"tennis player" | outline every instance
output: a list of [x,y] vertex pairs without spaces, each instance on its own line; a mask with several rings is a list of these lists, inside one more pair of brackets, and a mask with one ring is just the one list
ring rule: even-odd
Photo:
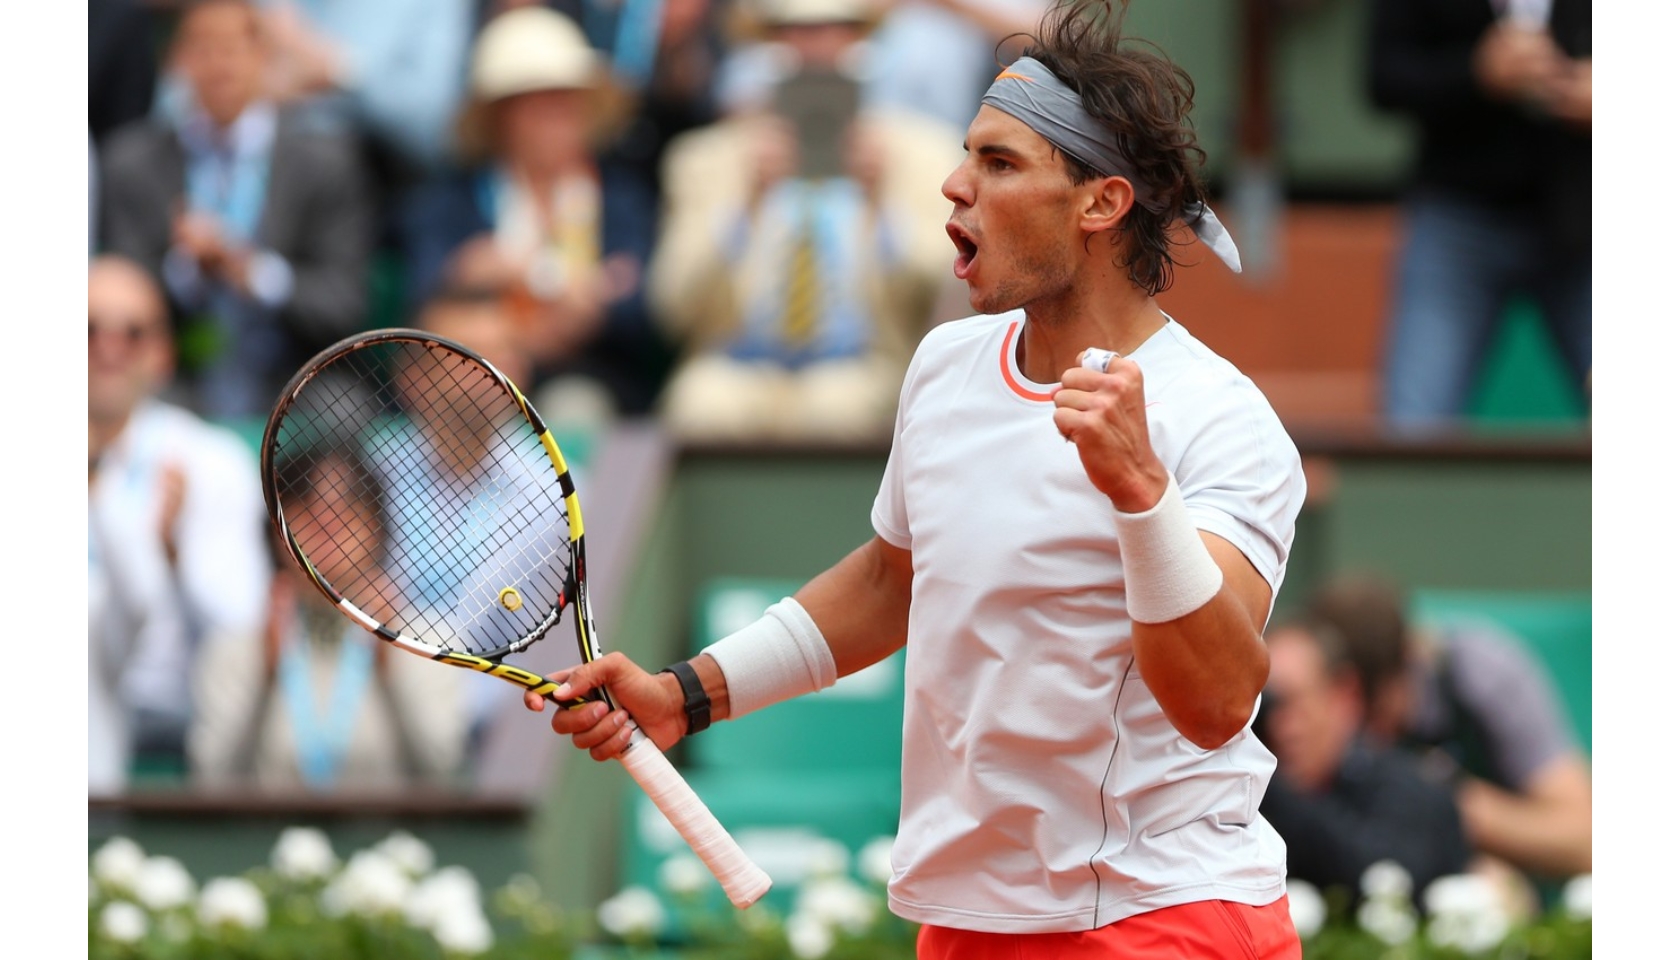
[[945,183],[955,267],[980,315],[936,326],[919,346],[902,388],[892,448],[872,514],[875,536],[744,629],[655,675],[617,654],[557,675],[559,699],[607,685],[622,706],[557,710],[552,727],[603,760],[626,746],[625,709],[663,747],[708,725],[822,688],[907,646],[902,808],[889,892],[891,910],[920,925],[919,958],[1299,957],[1286,899],[1284,843],[1256,811],[1276,763],[1249,728],[1269,666],[1261,635],[1284,572],[1306,486],[1296,448],[1254,384],[1161,310],[1154,297],[1170,283],[1182,224],[1235,270],[1237,250],[1203,199],[1188,75],[1151,50],[1121,43],[1118,9],[1084,0],[1053,9],[1036,44],[995,79],[967,132],[966,157]]

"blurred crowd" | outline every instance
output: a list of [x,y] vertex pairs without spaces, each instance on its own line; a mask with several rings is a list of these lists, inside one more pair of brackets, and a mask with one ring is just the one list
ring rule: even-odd
[[453,782],[490,708],[487,695],[432,690],[460,679],[371,647],[275,560],[249,443],[286,381],[310,356],[344,336],[375,327],[444,325],[454,337],[495,355],[556,429],[595,431],[627,418],[657,418],[681,441],[873,442],[885,437],[903,370],[950,276],[941,182],[961,157],[962,132],[1011,35],[1035,27],[1043,0],[355,0],[89,0],[90,793],[121,793],[138,771],[202,782],[331,788]]
[[[205,785],[318,790],[456,786],[492,705],[469,680],[380,646],[330,608],[276,554],[267,525],[249,433],[305,359],[343,336],[380,326],[432,326],[501,358],[553,426],[595,431],[626,418],[657,418],[679,441],[880,441],[887,436],[904,367],[951,281],[941,182],[962,157],[963,132],[992,76],[1048,5],[1032,0],[90,0],[89,414],[90,796],[120,795],[148,771]],[[1417,169],[1406,190],[1385,412],[1396,423],[1434,423],[1460,414],[1499,315],[1512,294],[1534,296],[1582,382],[1590,369],[1590,38],[1587,0],[1372,0],[1371,100],[1414,117],[1421,133]],[[1554,703],[1520,662],[1498,686],[1504,647],[1472,647],[1449,661],[1494,663],[1464,688],[1430,686],[1427,665],[1447,662],[1419,631],[1373,627],[1371,612],[1404,605],[1378,593],[1351,603],[1330,593],[1310,613],[1275,628],[1271,727],[1281,765],[1264,810],[1320,862],[1291,862],[1291,871],[1348,882],[1375,859],[1400,858],[1421,877],[1454,873],[1481,855],[1545,876],[1590,871],[1590,793],[1580,747],[1559,731]],[[1498,724],[1476,757],[1421,771],[1387,752],[1423,736],[1442,689],[1482,699]],[[1391,650],[1359,653],[1374,632]]]

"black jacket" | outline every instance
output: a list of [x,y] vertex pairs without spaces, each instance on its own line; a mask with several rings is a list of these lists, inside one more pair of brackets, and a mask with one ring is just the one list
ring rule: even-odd
[[1461,823],[1450,785],[1427,777],[1413,755],[1397,749],[1382,749],[1358,742],[1347,752],[1328,791],[1313,794],[1293,788],[1282,776],[1273,777],[1259,810],[1286,841],[1288,874],[1323,889],[1342,887],[1357,901],[1361,876],[1371,865],[1383,860],[1394,860],[1412,876],[1415,898],[1435,879],[1465,871],[1472,854]]
[[[1489,99],[1473,78],[1472,57],[1477,41],[1496,19],[1490,0],[1373,0],[1367,80],[1370,97],[1378,107],[1406,115],[1416,122],[1419,141],[1412,176],[1414,186],[1540,218],[1541,227],[1557,242],[1590,251],[1591,205],[1591,137],[1519,105]],[[1591,0],[1553,0],[1550,30],[1564,52],[1574,58],[1591,58]]]

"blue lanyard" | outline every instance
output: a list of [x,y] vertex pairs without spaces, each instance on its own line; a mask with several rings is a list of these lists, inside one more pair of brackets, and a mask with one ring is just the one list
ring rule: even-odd
[[351,738],[357,713],[372,670],[374,651],[366,638],[357,634],[355,628],[347,626],[341,640],[333,687],[325,711],[318,710],[311,680],[305,640],[300,633],[294,633],[282,654],[279,673],[280,686],[291,718],[297,747],[299,770],[307,785],[315,789],[328,789],[335,783]]

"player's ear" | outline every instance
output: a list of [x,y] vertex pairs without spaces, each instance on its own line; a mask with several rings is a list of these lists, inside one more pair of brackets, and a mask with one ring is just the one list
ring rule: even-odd
[[1091,181],[1086,184],[1085,202],[1080,215],[1080,227],[1090,233],[1104,232],[1116,228],[1135,201],[1135,191],[1130,181],[1123,177],[1113,176]]

